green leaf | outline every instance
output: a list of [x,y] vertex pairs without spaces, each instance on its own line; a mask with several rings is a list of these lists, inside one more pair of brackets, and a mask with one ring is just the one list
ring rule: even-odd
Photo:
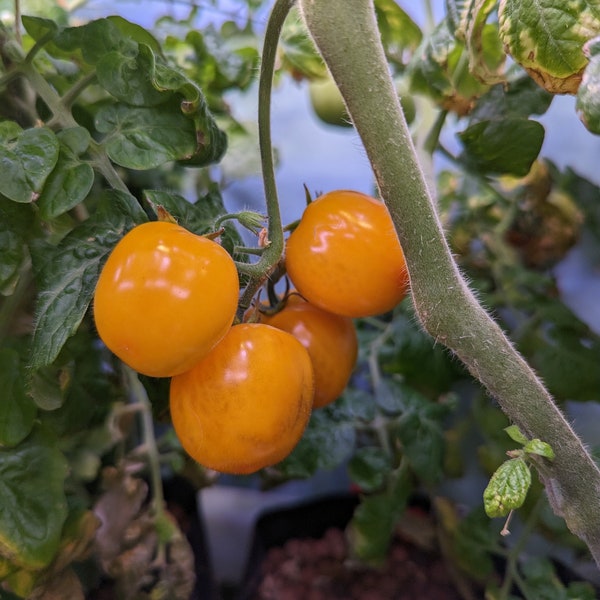
[[15,564],[25,568],[36,569],[43,568],[52,560],[59,546],[62,527],[67,515],[67,506],[63,485],[68,472],[68,464],[61,452],[57,448],[56,440],[48,438],[37,430],[17,447],[9,449],[0,449],[0,553]]
[[145,221],[146,217],[134,198],[121,192],[106,193],[95,214],[71,232],[55,247],[40,243],[32,249],[34,271],[38,288],[38,295],[36,303],[36,320],[32,343],[30,366],[34,369],[53,363],[67,339],[76,331],[91,301],[101,265],[121,236],[135,225]]
[[502,174],[508,174],[523,177],[528,173],[534,161],[539,154],[544,138],[544,129],[542,125],[535,121],[519,118],[509,118],[501,120],[488,120],[477,122],[458,134],[464,146],[463,160],[470,166],[485,173]]
[[[178,160],[194,166],[200,166],[219,160],[226,149],[226,136],[217,126],[208,112],[202,98],[198,97],[193,101],[181,103],[175,99],[157,107],[131,107],[121,104],[103,106],[96,115],[96,127],[99,132],[106,134],[103,142],[109,156],[115,163],[128,168],[141,170],[155,168],[169,161]],[[183,106],[187,114],[181,113]]]
[[493,23],[487,23],[490,13],[496,9],[497,0],[472,0],[468,2],[450,2],[448,22],[456,37],[464,42],[466,47],[469,65],[469,72],[481,81],[491,85],[505,80],[504,69],[505,55],[498,34],[497,25]]
[[404,406],[403,395],[406,386],[396,381],[382,378],[377,383],[374,390],[374,394],[376,405],[385,415],[392,416],[400,414]]
[[412,489],[409,471],[404,465],[388,475],[386,489],[380,493],[363,497],[360,504],[356,509],[353,517],[349,525],[348,532],[353,554],[362,560],[374,563],[381,563],[386,555],[395,525],[404,512]]
[[596,134],[600,134],[600,99],[597,93],[598,87],[600,84],[600,37],[596,37],[584,45],[584,54],[588,57],[589,62],[583,74],[582,80],[577,92],[576,109],[580,118],[588,130]]
[[55,36],[59,29],[55,21],[45,18],[37,17],[29,15],[23,15],[21,19],[23,25],[28,34],[36,41],[38,41],[47,36],[51,38]]
[[201,30],[193,29],[186,34],[185,42],[193,47],[194,55],[192,59],[194,67],[193,77],[203,90],[214,90],[222,92],[230,88],[245,89],[254,81],[256,71],[260,58],[256,45],[256,38],[245,28],[240,30],[234,22],[225,22],[218,33],[211,24]]
[[423,482],[432,483],[438,481],[442,474],[443,459],[445,446],[443,426],[443,421],[451,409],[451,406],[434,402],[414,391],[410,393],[408,389],[404,395],[405,411],[400,419],[393,424],[392,433],[397,436],[402,446],[403,451],[412,469]]
[[388,473],[391,469],[391,464],[389,456],[380,447],[364,447],[358,449],[354,454],[348,465],[348,469],[350,477],[355,484],[364,492],[374,492],[380,490],[383,486],[387,479]]
[[515,458],[506,461],[494,472],[483,494],[484,506],[487,515],[492,518],[505,516],[512,510],[519,508],[524,502],[531,483],[531,472],[523,458]]
[[549,91],[555,93],[575,93],[579,84],[582,70],[586,67],[587,59],[582,49],[585,42],[600,33],[600,3],[596,0],[574,0],[568,3],[561,0],[503,0],[499,6],[498,13],[501,40],[516,62],[522,65],[539,84]]
[[59,151],[59,143],[54,133],[49,129],[45,127],[30,129],[16,133],[14,126],[0,126],[0,192],[15,202],[28,203],[36,200],[47,178],[54,168],[58,159]]
[[393,59],[401,55],[405,49],[415,50],[421,42],[423,36],[420,28],[402,8],[393,0],[375,0],[375,7],[378,25],[384,47],[388,56]]
[[[223,202],[218,186],[211,184],[209,192],[194,203],[177,194],[156,190],[144,190],[144,197],[155,207],[162,206],[174,217],[179,224],[194,233],[201,235],[214,231],[214,224],[218,217],[226,213]],[[224,231],[220,237],[221,244],[232,256],[235,252],[235,247],[243,245],[243,241],[235,227],[231,222],[224,224]],[[236,255],[237,260],[241,258]]]
[[201,199],[197,203],[192,203],[181,195],[163,191],[164,190],[144,190],[144,198],[152,204],[153,208],[162,207],[168,211],[170,215],[174,217],[178,224],[199,235],[205,234],[214,230],[213,226],[216,219],[225,212],[223,205],[217,206],[208,202],[204,204]]
[[0,349],[0,389],[2,389],[2,399],[0,403],[0,447],[11,447],[17,445],[31,432],[37,412],[34,404],[25,392],[25,380],[18,351],[9,349]]
[[67,156],[65,152],[61,151],[57,164],[50,175],[38,200],[41,218],[45,220],[51,220],[65,213],[83,201],[87,196],[94,182],[94,172],[90,164],[75,161]]
[[492,86],[478,101],[476,106],[470,115],[469,123],[472,124],[480,121],[504,119],[511,117],[527,118],[531,115],[543,115],[549,108],[554,96],[539,86],[528,76],[519,73],[519,77],[511,77],[505,83]]
[[[466,377],[466,372],[462,364],[452,358],[446,350],[439,345],[432,346],[430,338],[419,326],[410,303],[406,310],[394,316],[394,331],[389,349],[385,348],[385,352],[380,355],[380,360],[382,368],[386,374],[398,374],[407,385],[413,389],[434,397],[446,392],[453,383],[462,378]],[[395,378],[391,378],[391,385],[397,385]],[[427,364],[427,369],[423,369],[423,364]]]
[[581,321],[562,303],[550,302],[545,298],[536,302],[537,317],[549,325],[542,331],[537,329],[532,332],[532,338],[527,343],[534,343],[527,353],[531,363],[541,375],[552,394],[558,398],[583,401],[597,399],[600,386],[600,371],[597,367],[600,360],[600,337]]
[[371,422],[376,416],[376,408],[372,394],[362,389],[355,387],[347,387],[342,396],[336,403],[336,407],[344,412],[348,415],[348,419],[356,420],[364,422]]
[[152,169],[170,161],[191,158],[196,151],[197,145],[193,121],[182,115],[178,104],[169,103],[169,106],[151,107],[131,107],[121,104],[105,106],[98,111],[95,124],[99,132],[106,134],[103,143],[107,153],[112,161],[123,167],[140,170]]
[[461,116],[468,114],[473,107],[475,100],[487,90],[488,86],[482,83],[469,73],[465,54],[466,50],[464,44],[455,38],[450,31],[446,21],[442,21],[427,38],[424,38],[409,64],[410,83],[411,91],[429,96],[441,105],[445,109],[454,111]]
[[2,251],[0,259],[0,294],[11,295],[19,279],[20,270],[27,255],[26,242],[30,234],[34,216],[31,205],[18,204],[0,196],[0,247]]
[[528,439],[521,431],[518,426],[513,424],[503,429],[511,439],[519,444],[524,445],[528,443]]
[[354,448],[355,440],[355,431],[353,425],[349,422],[336,420],[334,407],[327,407],[314,412],[301,440],[292,453],[281,463],[277,467],[283,476],[287,478],[304,478],[312,476],[319,469],[332,469],[343,463],[349,456]]
[[283,28],[280,41],[281,49],[281,60],[282,66],[290,71],[296,77],[301,76],[309,78],[318,78],[323,77],[328,73],[320,55],[316,50],[298,10],[294,8],[288,17]]
[[168,99],[168,95],[156,88],[153,82],[153,78],[155,70],[155,58],[151,49],[144,45],[139,45],[137,54],[132,57],[130,52],[124,54],[119,51],[113,51],[105,55],[99,60],[96,68],[98,80],[101,86],[112,95],[119,100],[130,105],[139,106],[155,106],[162,103]]
[[156,53],[161,53],[160,45],[154,37],[145,29],[118,16],[112,16],[107,18],[95,20],[80,26],[64,28],[54,39],[55,45],[63,51],[71,53],[77,50],[81,50],[84,60],[91,65],[95,65],[110,53],[116,51],[122,54],[136,55],[137,45],[141,43],[147,45]]
[[526,443],[523,449],[525,453],[535,454],[546,458],[550,460],[554,460],[555,454],[551,446],[547,443],[535,438]]

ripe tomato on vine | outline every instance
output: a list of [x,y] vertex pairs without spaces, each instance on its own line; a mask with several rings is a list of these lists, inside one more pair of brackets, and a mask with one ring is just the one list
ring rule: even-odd
[[261,322],[288,332],[298,339],[307,350],[312,362],[315,379],[315,397],[313,407],[320,408],[336,400],[341,394],[347,385],[356,362],[358,350],[358,341],[353,321],[349,318],[327,312],[306,301],[297,294],[292,293],[287,298],[284,308],[274,314],[263,312],[260,317]]
[[355,191],[339,190],[321,196],[308,205],[298,225],[287,240],[286,259],[286,269],[293,283],[301,294],[311,303],[329,312],[349,317],[363,317],[377,315],[393,309],[405,296],[408,288],[408,274],[403,253],[391,218],[385,205],[376,199]]
[[239,293],[239,280],[234,261],[219,244],[204,237],[196,235],[174,223],[158,221],[139,225],[126,234],[115,247],[102,269],[95,291],[93,306],[95,322],[99,336],[110,350],[136,371],[154,377],[168,377],[188,370],[220,341],[230,328],[236,312]]
[[190,370],[172,378],[170,390],[170,411],[175,432],[187,453],[204,466],[221,472],[235,474],[248,474],[281,461],[290,453],[300,439],[309,420],[314,396],[314,381],[312,365],[308,353],[296,338],[288,333],[265,324],[245,323],[233,327],[219,344]]

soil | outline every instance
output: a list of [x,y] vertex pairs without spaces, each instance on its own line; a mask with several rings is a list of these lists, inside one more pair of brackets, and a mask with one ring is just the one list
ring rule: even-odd
[[460,600],[461,596],[455,590],[451,577],[439,556],[416,547],[409,542],[398,537],[394,539],[386,561],[380,568],[369,568],[352,563],[349,559],[347,544],[343,530],[330,527],[320,539],[290,539],[282,547],[271,547],[262,563],[258,585],[251,600],[448,600]]

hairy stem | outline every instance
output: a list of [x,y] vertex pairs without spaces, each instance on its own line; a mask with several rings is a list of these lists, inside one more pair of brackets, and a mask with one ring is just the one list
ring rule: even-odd
[[586,542],[596,561],[600,565],[600,471],[534,372],[518,353],[499,327],[479,304],[458,270],[445,239],[432,194],[428,189],[389,72],[379,34],[372,0],[299,0],[300,8],[311,35],[330,70],[346,102],[348,111],[360,136],[372,166],[380,192],[390,211],[407,260],[412,295],[416,311],[424,328],[437,342],[445,345],[463,361],[473,375],[482,383],[512,421],[530,438],[539,438],[551,445],[557,455],[552,463],[544,459],[535,462],[554,511],[564,517],[569,528]]

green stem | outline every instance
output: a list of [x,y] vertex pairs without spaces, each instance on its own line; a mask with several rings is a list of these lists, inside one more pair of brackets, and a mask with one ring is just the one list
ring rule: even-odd
[[538,377],[479,303],[461,275],[448,247],[436,210],[435,201],[427,185],[390,76],[379,34],[372,0],[299,0],[301,11],[310,32],[345,100],[349,112],[370,160],[381,195],[389,209],[405,254],[410,276],[411,292],[417,315],[424,328],[434,339],[454,352],[485,387],[512,421],[530,438],[538,438],[550,444],[556,454],[554,462],[539,460],[536,465],[554,511],[563,517],[570,529],[587,543],[596,561],[600,565],[600,471]]
[[80,95],[83,90],[96,80],[97,77],[95,69],[77,81],[62,97],[61,102],[64,108],[70,110],[76,98]]
[[21,72],[26,76],[29,82],[35,91],[48,107],[52,113],[54,121],[63,128],[68,128],[78,126],[69,109],[65,108],[62,103],[61,98],[48,82],[33,66],[29,61],[25,61],[20,67]]
[[108,183],[113,189],[121,191],[127,194],[131,193],[126,185],[118,174],[113,165],[104,151],[102,146],[93,142],[90,146],[89,151],[92,158],[92,165],[97,171],[101,173]]
[[163,519],[165,515],[165,505],[161,473],[160,459],[154,429],[154,423],[152,413],[152,408],[145,389],[140,381],[136,372],[126,366],[123,366],[128,386],[134,401],[135,405],[139,406],[139,412],[141,416],[141,421],[143,441],[143,445],[148,461],[148,466],[150,477],[154,515],[157,521]]
[[272,88],[279,37],[285,20],[293,4],[293,0],[276,0],[269,18],[265,33],[259,82],[258,97],[258,113],[259,141],[263,180],[268,218],[268,238],[270,243],[265,249],[259,261],[251,265],[246,265],[245,272],[251,275],[240,301],[238,315],[241,319],[256,293],[276,267],[284,253],[284,239],[278,198],[271,138],[271,102]]

